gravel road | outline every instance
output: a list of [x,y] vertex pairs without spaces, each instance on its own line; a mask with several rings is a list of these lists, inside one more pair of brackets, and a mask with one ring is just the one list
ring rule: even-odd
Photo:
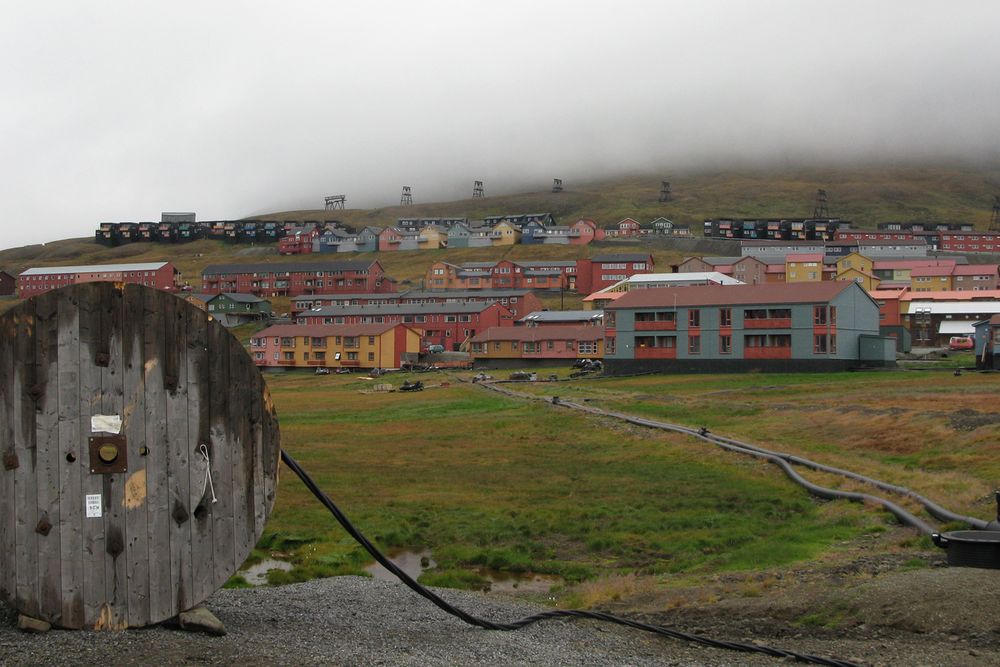
[[[640,631],[588,621],[549,621],[514,632],[491,632],[470,627],[444,613],[400,584],[358,577],[338,577],[289,586],[219,591],[208,600],[208,607],[227,625],[227,636],[213,637],[162,626],[111,633],[54,630],[44,635],[28,635],[14,628],[15,614],[7,608],[0,611],[0,665],[139,665],[158,664],[323,665],[632,665],[704,666],[777,665],[782,661],[762,655],[731,652],[649,635]],[[768,643],[793,650],[850,659],[866,664],[905,665],[995,665],[998,655],[991,647],[972,648],[961,638],[923,634],[852,638],[791,635]],[[448,590],[441,592],[450,601],[475,614],[504,622],[540,611],[540,607],[495,595]],[[709,633],[721,639],[749,641],[747,636],[719,636],[727,629],[714,622]]]

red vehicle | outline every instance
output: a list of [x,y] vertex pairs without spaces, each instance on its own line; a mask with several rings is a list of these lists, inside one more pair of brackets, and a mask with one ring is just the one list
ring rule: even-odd
[[955,336],[950,338],[949,343],[949,350],[953,350],[953,351],[974,349],[974,342],[971,337],[963,336]]

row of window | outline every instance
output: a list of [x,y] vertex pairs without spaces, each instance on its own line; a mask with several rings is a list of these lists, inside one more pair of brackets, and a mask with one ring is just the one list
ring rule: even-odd
[[[791,348],[791,334],[749,334],[744,336],[744,349],[763,348]],[[672,349],[676,347],[676,336],[656,335],[658,336],[639,336],[634,339],[636,348]],[[819,334],[814,336],[814,346],[813,353],[818,354],[835,354],[837,350],[836,334]],[[732,336],[728,334],[719,334],[718,339],[718,349],[720,354],[729,354],[733,353]],[[702,347],[701,342],[702,336],[697,334],[687,336],[688,354],[700,354]],[[606,351],[613,355],[615,348],[615,338],[610,337],[605,340]]]
[[[792,312],[790,308],[753,308],[743,310],[744,321],[753,320],[767,320],[790,319]],[[671,323],[676,321],[676,311],[672,310],[665,311],[637,311],[634,316],[634,322],[662,322]],[[814,325],[836,324],[836,306],[814,306],[813,313]],[[719,308],[719,327],[732,327],[732,308]],[[700,317],[701,309],[688,309],[688,326],[692,328],[700,327]],[[606,311],[605,316],[606,327],[612,328],[616,326],[616,311]]]

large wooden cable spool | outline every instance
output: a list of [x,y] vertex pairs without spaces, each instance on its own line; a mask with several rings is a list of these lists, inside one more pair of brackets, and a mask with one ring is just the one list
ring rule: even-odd
[[279,456],[278,422],[264,380],[240,343],[206,313],[172,294],[136,285],[90,282],[53,291],[28,300],[0,316],[0,596],[23,614],[66,628],[118,629],[159,623],[204,601],[237,571],[261,535],[274,504]]

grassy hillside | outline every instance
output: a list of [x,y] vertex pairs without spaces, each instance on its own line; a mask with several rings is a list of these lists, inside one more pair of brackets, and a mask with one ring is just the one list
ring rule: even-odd
[[[830,215],[851,220],[858,226],[873,227],[881,221],[972,222],[982,229],[988,225],[994,195],[1000,194],[1000,167],[941,166],[937,167],[881,167],[714,171],[635,176],[590,184],[564,182],[565,192],[555,194],[546,191],[459,201],[367,210],[325,211],[289,211],[261,217],[268,219],[336,218],[350,224],[384,226],[401,217],[465,216],[474,219],[489,215],[514,212],[553,212],[561,223],[588,216],[604,227],[628,216],[644,221],[661,215],[679,223],[698,225],[707,217],[804,217],[812,214],[816,189],[828,190]],[[670,180],[675,200],[664,204],[657,202],[661,177]]]
[[[858,226],[873,226],[882,220],[972,222],[982,229],[988,225],[993,196],[1000,191],[1000,167],[938,167],[874,167],[706,172],[669,175],[676,200],[663,204],[657,202],[660,176],[637,176],[590,184],[565,183],[566,191],[558,194],[540,192],[380,209],[333,211],[314,210],[278,212],[258,218],[279,220],[336,219],[357,226],[385,226],[404,216],[464,216],[474,219],[493,214],[549,211],[563,224],[587,216],[605,227],[627,216],[645,220],[661,215],[680,223],[691,224],[696,235],[704,218],[723,216],[806,216],[811,214],[816,188],[828,190],[830,214],[851,220]],[[134,243],[110,249],[96,244],[88,237],[0,251],[0,268],[14,275],[32,266],[121,262],[172,261],[196,290],[202,269],[209,263],[315,261],[330,259],[319,255],[280,257],[274,245],[236,245],[206,240],[180,245]],[[403,286],[418,286],[428,265],[439,258],[454,262],[494,260],[504,256],[514,259],[573,259],[606,252],[650,249],[659,267],[666,267],[693,253],[690,246],[682,247],[665,242],[643,246],[621,242],[602,246],[523,246],[386,253],[378,255],[389,275],[403,282]],[[376,254],[337,254],[338,259],[370,258]],[[705,250],[708,254],[720,254],[717,249]]]

